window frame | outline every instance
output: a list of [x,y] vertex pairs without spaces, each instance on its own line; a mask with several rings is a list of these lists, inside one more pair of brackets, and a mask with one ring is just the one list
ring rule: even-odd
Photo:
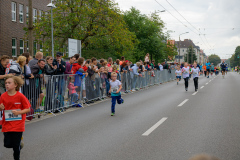
[[[20,23],[24,23],[24,5],[23,4],[19,4],[19,21]],[[21,17],[22,17],[22,21],[21,21]],[[22,7],[22,10],[21,10],[21,7]],[[22,11],[22,12],[21,11]]]
[[[17,8],[17,3],[15,2],[11,2],[11,9],[12,17],[12,21],[15,22],[17,21],[17,16],[16,18],[17,14],[16,12]],[[16,19],[13,19],[13,15],[15,15],[14,18]],[[14,8],[15,10],[12,9]],[[14,4],[14,7],[13,6]]]
[[[17,57],[17,39],[16,38],[12,38],[12,57]],[[15,55],[13,55],[13,49],[15,49]],[[15,42],[15,46],[13,46],[13,39]]]
[[[22,39],[20,39],[19,43],[20,41],[20,48],[19,46],[20,50],[20,55],[23,53],[24,53],[24,40]],[[21,44],[21,40],[22,42],[22,47]],[[22,53],[21,52],[22,49]]]
[[30,7],[26,6],[26,22],[28,22],[29,18],[29,8]]
[[37,21],[37,9],[33,8],[33,23],[36,23]]

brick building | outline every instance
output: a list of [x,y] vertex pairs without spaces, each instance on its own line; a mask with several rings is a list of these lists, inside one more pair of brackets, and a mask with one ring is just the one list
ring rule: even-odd
[[[29,10],[28,7],[28,0],[0,0],[0,56],[3,55],[8,55],[11,57],[16,57],[23,53],[28,51],[28,41],[26,40],[24,41],[25,32],[23,29],[24,27],[28,28],[27,22]],[[33,21],[37,20],[43,13],[50,10],[51,9],[46,6],[52,1],[50,0],[32,0],[33,12]],[[34,42],[34,52],[38,51],[36,50],[41,50],[41,45]]]

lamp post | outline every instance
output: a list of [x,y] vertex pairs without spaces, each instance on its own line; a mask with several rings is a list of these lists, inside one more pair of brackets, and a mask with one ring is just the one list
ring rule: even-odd
[[179,60],[179,65],[180,63],[180,37],[181,35],[189,33],[190,32],[186,32],[179,35],[179,46],[178,44],[179,48],[178,46],[179,50],[179,58],[178,56]]
[[53,0],[50,1],[52,2],[48,4],[47,7],[51,7],[51,32],[52,46],[52,56],[54,59],[54,49],[53,36],[53,14],[52,9],[57,7],[52,3]]

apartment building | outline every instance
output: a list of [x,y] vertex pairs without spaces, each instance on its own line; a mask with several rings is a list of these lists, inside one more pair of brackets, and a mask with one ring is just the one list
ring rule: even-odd
[[[28,52],[28,41],[24,39],[26,31],[24,31],[24,28],[28,28],[28,24],[29,12],[28,1],[30,0],[0,0],[0,55],[8,55],[11,57],[16,57],[20,55],[24,52]],[[50,8],[46,6],[52,1],[50,0],[32,0],[33,12],[33,21],[37,21],[43,14],[43,12],[47,12]],[[38,43],[34,41],[34,53],[35,53],[42,48],[41,44],[36,44]]]

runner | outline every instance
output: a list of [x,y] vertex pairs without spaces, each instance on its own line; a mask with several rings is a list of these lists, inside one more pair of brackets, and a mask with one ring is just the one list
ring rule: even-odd
[[227,76],[228,67],[228,64],[226,64],[226,67],[225,72]]
[[180,65],[177,65],[177,71],[176,69],[175,73],[177,80],[177,86],[178,84],[181,79],[182,72],[180,68]]
[[185,62],[184,65],[183,69],[182,67],[183,78],[185,82],[185,90],[188,91],[188,85],[189,77],[190,69],[187,62]]
[[211,77],[213,75],[214,71],[214,65],[215,64],[211,63]]
[[206,78],[207,72],[206,65],[205,64],[202,68],[205,75]]
[[198,87],[198,79],[200,75],[200,71],[199,66],[198,68],[196,63],[195,62],[193,66],[194,66],[192,69],[191,74],[193,74],[193,78],[194,82],[195,90],[197,93]]
[[226,68],[226,66],[225,61],[223,61],[220,66],[221,68],[222,75],[223,79],[224,79]]
[[207,74],[207,78],[209,78],[209,76],[211,64],[208,60],[206,64]]

